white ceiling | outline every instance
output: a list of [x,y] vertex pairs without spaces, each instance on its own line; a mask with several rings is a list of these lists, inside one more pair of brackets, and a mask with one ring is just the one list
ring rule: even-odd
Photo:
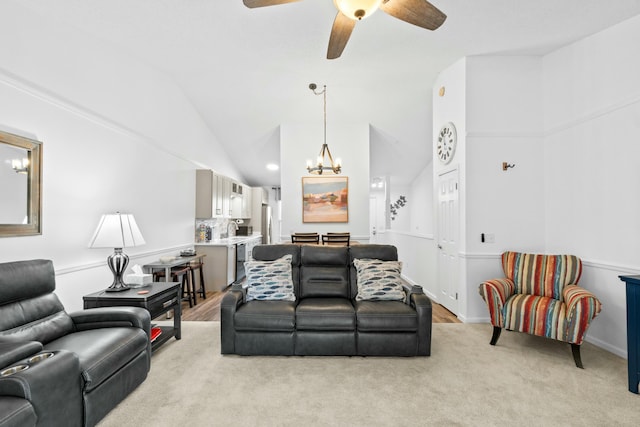
[[[636,15],[640,14],[640,0],[432,0],[449,17],[440,29],[431,32],[400,21],[379,11],[357,25],[341,58],[329,61],[325,58],[330,31],[336,11],[332,0],[310,0],[250,10],[238,0],[21,0],[22,4],[110,43],[171,75],[224,146],[249,185],[274,185],[279,183],[279,174],[267,171],[264,164],[279,161],[279,124],[322,122],[322,99],[311,94],[308,83],[327,84],[328,143],[334,155],[339,157],[339,147],[331,145],[331,121],[370,123],[372,130],[371,176],[389,175],[397,183],[409,183],[431,159],[431,93],[434,80],[440,71],[463,56],[491,54],[544,54]],[[318,151],[323,135],[318,135]],[[301,168],[305,165],[283,165]]]

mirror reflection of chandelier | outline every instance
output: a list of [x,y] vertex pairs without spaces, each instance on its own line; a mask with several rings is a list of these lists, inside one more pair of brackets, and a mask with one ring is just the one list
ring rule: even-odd
[[[314,83],[310,83],[309,87],[315,95],[323,95],[324,105],[324,142],[314,165],[311,160],[307,160],[307,169],[310,174],[322,175],[324,173],[341,174],[341,160],[338,158],[334,161],[326,141],[326,127],[327,123],[326,116],[326,91],[327,93],[326,85],[324,85],[322,91],[316,92],[317,85]],[[328,158],[330,166],[325,162],[325,158]]]
[[12,166],[13,170],[17,173],[27,174],[28,172],[29,160],[28,158],[27,158],[20,159],[16,159],[12,160]]

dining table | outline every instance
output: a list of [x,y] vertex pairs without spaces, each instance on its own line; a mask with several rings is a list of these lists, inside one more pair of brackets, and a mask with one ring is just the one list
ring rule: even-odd
[[169,281],[171,270],[174,267],[181,266],[189,263],[195,261],[202,260],[207,254],[194,254],[196,255],[184,256],[175,256],[170,258],[173,258],[169,260],[161,259],[151,263],[143,265],[144,272],[152,274],[156,270],[164,269],[165,273],[165,281]]

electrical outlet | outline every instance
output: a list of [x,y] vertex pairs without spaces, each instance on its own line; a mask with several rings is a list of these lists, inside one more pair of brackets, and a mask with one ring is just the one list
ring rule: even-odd
[[495,235],[492,233],[481,233],[481,242],[484,243],[495,243]]

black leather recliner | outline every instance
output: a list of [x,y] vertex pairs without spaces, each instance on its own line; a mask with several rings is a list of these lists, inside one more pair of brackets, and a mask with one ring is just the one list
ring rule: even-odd
[[0,263],[0,426],[93,426],[140,384],[145,380],[150,367],[151,348],[150,343],[150,316],[148,311],[138,307],[99,308],[67,313],[55,294],[55,275],[52,263],[49,259]]
[[390,245],[358,245],[347,247],[281,244],[255,246],[253,256],[256,260],[271,261],[288,254],[292,254],[292,276],[296,301],[246,301],[242,285],[234,285],[223,299],[221,306],[221,354],[262,355],[352,355],[375,356],[429,356],[431,347],[432,308],[430,299],[424,294],[421,287],[403,283],[407,297],[405,301],[357,301],[357,273],[353,259],[376,259],[387,261],[397,261],[397,249]]

